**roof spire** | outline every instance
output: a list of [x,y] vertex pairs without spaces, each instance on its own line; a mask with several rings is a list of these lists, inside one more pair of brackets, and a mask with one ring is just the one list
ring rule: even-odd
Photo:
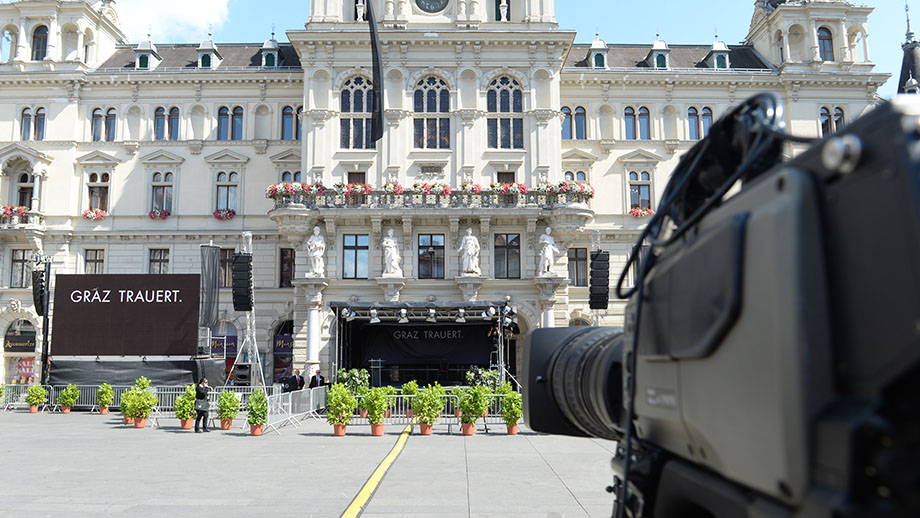
[[906,42],[909,43],[914,40],[914,33],[911,28],[909,14],[909,5],[907,0],[905,0],[905,9],[907,25]]
[[272,24],[271,37],[273,39],[275,39],[275,25],[274,23]]
[[208,39],[210,40],[212,39],[213,27],[210,23],[208,29]]

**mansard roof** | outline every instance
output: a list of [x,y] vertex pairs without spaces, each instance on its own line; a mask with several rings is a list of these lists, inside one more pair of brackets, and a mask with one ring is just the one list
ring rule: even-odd
[[[608,44],[607,59],[607,66],[612,69],[621,68],[649,68],[647,60],[652,44]],[[669,44],[669,68],[690,69],[696,68],[703,69],[713,69],[706,62],[706,58],[712,49],[712,44],[698,45],[679,45]],[[770,66],[754,49],[753,45],[728,45],[729,59],[731,69],[754,69],[771,70]],[[565,68],[592,68],[590,58],[591,44],[574,44],[565,63]]]
[[[162,61],[156,69],[158,73],[170,68],[179,69],[198,69],[198,44],[164,44],[155,46]],[[246,67],[260,68],[262,64],[262,44],[254,43],[250,44],[219,44],[222,62],[215,70],[231,67],[237,68]],[[101,64],[99,68],[110,69],[123,69],[127,71],[135,70],[135,45],[128,45],[118,47],[114,54]],[[279,52],[282,57],[284,67],[300,67],[299,57],[291,44],[279,44]]]

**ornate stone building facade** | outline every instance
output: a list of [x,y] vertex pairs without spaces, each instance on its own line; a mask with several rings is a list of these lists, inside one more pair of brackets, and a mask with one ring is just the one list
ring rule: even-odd
[[[222,248],[223,283],[229,285],[229,259],[245,230],[253,234],[257,340],[272,369],[364,366],[369,359],[382,360],[391,382],[407,377],[449,380],[471,364],[492,364],[491,334],[469,339],[478,359],[429,350],[419,362],[388,360],[368,329],[374,320],[417,327],[494,322],[488,310],[510,301],[518,329],[505,351],[514,372],[524,332],[540,327],[588,324],[622,325],[624,304],[613,300],[609,310],[592,315],[588,308],[588,254],[597,242],[610,252],[613,280],[682,153],[704,136],[712,122],[752,93],[771,90],[786,100],[788,125],[794,133],[817,136],[834,130],[871,108],[887,75],[874,73],[866,44],[869,9],[838,1],[758,1],[746,44],[669,45],[660,38],[647,45],[575,43],[575,33],[558,30],[552,0],[374,0],[382,41],[385,135],[376,145],[369,139],[373,91],[364,0],[313,0],[305,29],[287,31],[288,44],[270,39],[263,44],[125,44],[114,2],[22,1],[0,5],[0,29],[7,42],[0,47],[0,199],[12,209],[0,219],[1,324],[7,343],[40,343],[41,321],[32,308],[27,259],[38,251],[50,256],[55,273],[197,273],[200,244],[212,242]],[[4,348],[3,381],[22,380],[35,353],[24,345]],[[211,334],[231,341],[244,330],[228,289],[221,289],[221,323]]]

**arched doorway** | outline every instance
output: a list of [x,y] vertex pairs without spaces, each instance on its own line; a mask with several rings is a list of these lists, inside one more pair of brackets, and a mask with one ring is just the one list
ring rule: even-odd
[[292,375],[294,339],[294,325],[293,320],[285,320],[278,324],[273,334],[272,350],[273,358],[273,374],[272,379],[274,383],[281,383],[283,379]]
[[4,335],[4,355],[6,359],[7,370],[4,374],[5,382],[11,384],[31,384],[37,376],[35,359],[36,355],[37,332],[34,326],[29,320],[19,319],[10,324]]

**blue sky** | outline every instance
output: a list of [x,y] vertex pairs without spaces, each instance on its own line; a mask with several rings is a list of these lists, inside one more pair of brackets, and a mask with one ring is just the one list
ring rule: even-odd
[[[556,0],[556,18],[562,29],[577,30],[577,42],[591,42],[597,29],[607,43],[649,43],[655,40],[656,31],[660,31],[661,38],[669,43],[710,43],[718,30],[719,38],[729,44],[740,43],[746,35],[753,11],[754,0],[709,0],[705,2],[690,2],[683,0]],[[213,27],[215,42],[261,42],[268,38],[273,24],[277,29],[277,39],[285,41],[284,30],[302,29],[309,15],[309,0],[167,0],[120,0],[117,5],[127,31],[134,42],[143,37],[151,25],[154,42],[194,42],[206,38],[209,25]],[[894,94],[902,56],[901,46],[906,28],[903,0],[850,0],[876,8],[869,20],[870,57],[876,64],[876,71],[894,75],[879,91],[885,98]],[[920,35],[920,0],[909,0],[914,16],[914,25]]]

